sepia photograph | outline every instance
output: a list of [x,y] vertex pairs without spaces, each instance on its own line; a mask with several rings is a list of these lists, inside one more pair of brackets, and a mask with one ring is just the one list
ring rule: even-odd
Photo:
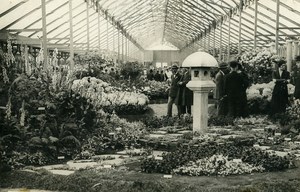
[[0,0],[0,192],[300,192],[300,0]]

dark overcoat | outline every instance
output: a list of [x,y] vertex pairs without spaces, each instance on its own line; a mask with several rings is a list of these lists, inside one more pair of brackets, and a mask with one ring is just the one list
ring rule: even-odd
[[176,105],[186,106],[190,106],[193,105],[193,91],[186,87],[187,83],[191,80],[191,75],[188,71],[181,76],[181,77],[180,81],[177,83],[181,82],[183,83],[179,85],[179,87],[177,95],[175,102]]

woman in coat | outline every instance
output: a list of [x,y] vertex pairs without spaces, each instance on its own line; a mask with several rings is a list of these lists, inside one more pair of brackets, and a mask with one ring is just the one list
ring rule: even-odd
[[273,76],[273,80],[275,83],[274,89],[272,93],[271,105],[271,109],[270,114],[273,115],[277,113],[280,113],[285,112],[286,108],[288,104],[288,89],[287,85],[290,79],[290,73],[286,70],[286,66],[285,61],[282,60],[277,63],[278,67],[279,68],[275,71],[273,71],[272,78]]

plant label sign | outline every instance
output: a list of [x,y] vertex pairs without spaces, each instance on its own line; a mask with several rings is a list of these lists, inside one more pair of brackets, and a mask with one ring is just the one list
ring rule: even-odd
[[38,107],[39,112],[40,111],[44,111],[45,109],[45,107]]
[[242,163],[242,159],[233,159],[233,162],[240,163]]
[[281,136],[281,133],[275,133],[275,136]]
[[274,138],[272,137],[268,137],[269,140],[274,140]]
[[65,157],[63,156],[58,156],[57,159],[60,160],[65,159]]
[[172,177],[172,175],[163,175],[163,178],[171,179]]
[[106,165],[102,166],[105,168],[112,168],[112,165]]
[[163,157],[159,157],[157,156],[156,155],[155,160],[163,160]]
[[285,141],[291,141],[291,138],[284,138]]

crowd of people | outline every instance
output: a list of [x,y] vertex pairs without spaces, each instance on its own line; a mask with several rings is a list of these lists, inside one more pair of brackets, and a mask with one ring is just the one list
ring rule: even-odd
[[166,68],[165,70],[159,70],[159,69],[155,71],[156,70],[150,69],[147,73],[147,77],[146,75],[147,80],[151,81],[155,80],[154,81],[164,82],[162,81],[170,81],[172,72],[171,72],[170,68]]
[[[241,64],[237,61],[232,61],[228,63],[219,63],[218,72],[212,77],[216,85],[216,88],[214,93],[214,97],[216,101],[217,113],[218,116],[243,117],[248,116],[247,103],[247,96],[246,91],[250,84],[249,76]],[[300,56],[295,59],[296,63],[291,74],[287,71],[286,61],[282,60],[275,62],[275,66],[272,77],[275,84],[272,95],[270,106],[269,115],[285,112],[286,108],[289,104],[289,97],[287,84],[291,82],[295,86],[294,99],[300,99]],[[174,64],[171,68],[172,74],[170,78],[170,84],[167,116],[172,116],[172,107],[174,103],[177,106],[178,116],[186,113],[191,114],[191,107],[193,104],[193,92],[185,86],[191,80],[190,69],[186,68],[180,68]]]

